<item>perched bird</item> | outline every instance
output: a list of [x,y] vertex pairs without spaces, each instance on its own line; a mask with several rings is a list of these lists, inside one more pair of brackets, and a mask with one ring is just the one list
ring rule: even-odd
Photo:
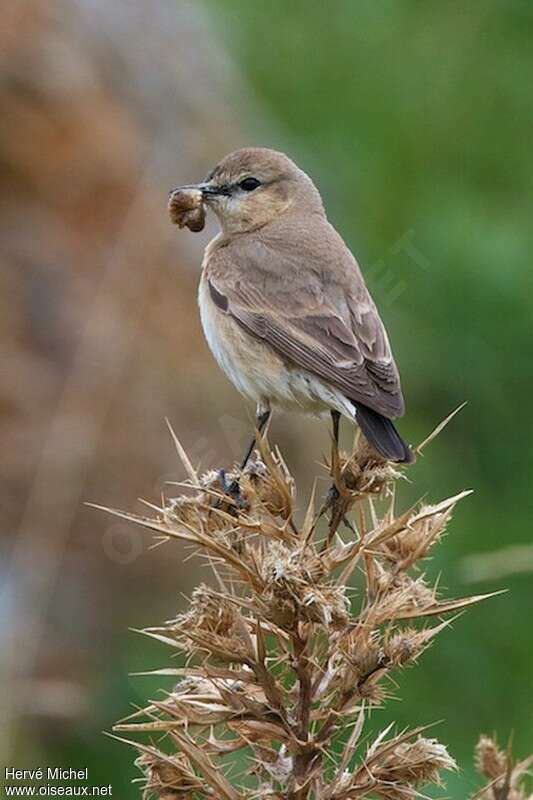
[[[268,420],[273,406],[316,414],[331,411],[336,441],[340,415],[356,421],[372,448],[385,459],[397,462],[410,462],[413,455],[396,430],[391,420],[404,414],[404,405],[399,376],[383,323],[366,286],[358,264],[345,243],[327,219],[321,197],[311,178],[283,153],[263,148],[245,148],[227,155],[200,184],[174,189],[169,202],[175,220],[198,231],[198,217],[205,206],[216,214],[221,230],[206,248],[199,290],[200,315],[205,335],[218,364],[242,394],[257,404],[257,428],[262,431]],[[253,449],[253,441],[243,462],[244,467]],[[190,225],[187,220],[188,213],[196,215]]]

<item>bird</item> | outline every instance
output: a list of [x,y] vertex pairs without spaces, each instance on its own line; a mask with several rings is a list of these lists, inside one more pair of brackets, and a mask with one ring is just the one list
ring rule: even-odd
[[[274,407],[317,415],[331,414],[334,439],[338,445],[340,416],[356,422],[371,447],[384,460],[407,464],[414,456],[391,421],[403,415],[405,407],[399,376],[386,331],[356,259],[327,217],[320,193],[311,178],[284,153],[261,147],[246,147],[226,155],[201,183],[179,187],[171,192],[169,209],[177,198],[193,197],[183,208],[209,209],[217,216],[220,230],[207,246],[203,260],[198,295],[201,322],[207,342],[219,366],[242,395],[256,404],[256,429],[262,434]],[[255,435],[241,463],[241,470],[247,465],[255,446]],[[203,215],[199,226],[190,225],[192,231],[203,227]]]

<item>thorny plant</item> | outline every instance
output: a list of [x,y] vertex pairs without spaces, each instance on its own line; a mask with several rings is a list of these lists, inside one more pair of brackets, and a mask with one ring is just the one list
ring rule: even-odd
[[[427,736],[425,726],[396,732],[391,724],[372,741],[364,729],[370,712],[390,697],[394,673],[413,663],[451,621],[445,616],[481,600],[481,595],[460,599],[441,599],[421,566],[443,534],[457,502],[469,492],[464,492],[434,505],[420,503],[400,513],[395,509],[395,485],[401,475],[396,466],[378,459],[361,440],[349,455],[334,447],[327,465],[337,491],[317,510],[314,490],[301,523],[295,516],[295,484],[279,452],[270,448],[265,438],[257,440],[258,458],[241,474],[233,473],[240,486],[239,504],[222,493],[216,472],[198,474],[174,435],[175,444],[187,474],[188,493],[165,502],[152,518],[112,512],[152,530],[164,540],[183,540],[208,559],[214,574],[213,584],[196,587],[187,610],[163,625],[143,632],[186,656],[186,666],[155,671],[178,681],[172,689],[113,728],[118,734],[149,734],[148,744],[124,739],[141,753],[136,763],[145,774],[144,797],[165,800],[351,800],[357,798],[404,800],[419,797],[424,784],[441,784],[441,773],[457,766],[443,744]],[[483,798],[523,797],[488,793]]]
[[533,800],[533,796],[526,788],[526,780],[531,777],[530,769],[533,765],[533,755],[519,762],[513,759],[510,744],[505,752],[500,748],[494,738],[482,735],[479,740],[475,752],[475,762],[477,770],[486,781],[486,785],[471,797],[471,800]]

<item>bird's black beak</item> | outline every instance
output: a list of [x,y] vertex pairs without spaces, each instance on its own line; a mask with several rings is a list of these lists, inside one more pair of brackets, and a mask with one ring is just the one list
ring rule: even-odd
[[211,183],[204,183],[197,186],[202,192],[203,197],[206,198],[212,197],[223,194],[222,187],[218,187],[210,184]]
[[180,191],[185,191],[196,190],[201,192],[204,199],[215,196],[225,194],[227,193],[224,187],[218,187],[213,185],[208,182],[204,182],[202,183],[185,185],[176,187],[170,191],[170,194]]

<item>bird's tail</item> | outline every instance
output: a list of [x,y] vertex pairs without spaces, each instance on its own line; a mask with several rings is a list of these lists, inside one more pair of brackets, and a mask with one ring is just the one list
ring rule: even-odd
[[388,460],[401,463],[411,463],[414,459],[412,451],[399,435],[391,420],[362,404],[355,402],[356,412],[356,419],[365,437],[373,448],[382,456]]

